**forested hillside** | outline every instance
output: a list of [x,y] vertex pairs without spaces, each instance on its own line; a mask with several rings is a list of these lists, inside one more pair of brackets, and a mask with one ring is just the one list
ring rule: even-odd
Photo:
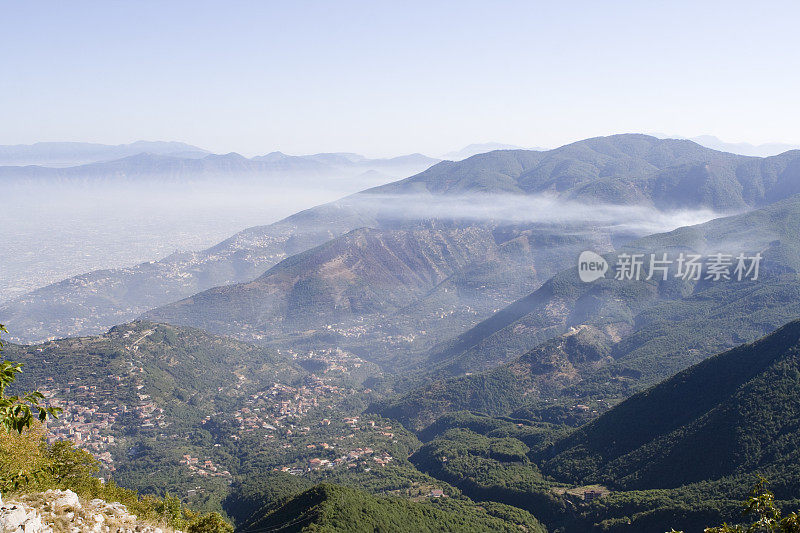
[[558,442],[543,455],[545,471],[562,479],[596,481],[627,489],[670,488],[701,481],[757,472],[770,478],[781,496],[790,497],[800,491],[800,472],[797,468],[797,454],[800,447],[800,429],[797,424],[800,407],[800,322],[792,322],[757,342],[739,347],[711,358],[625,401],[598,419]]
[[290,532],[311,530],[347,532],[402,531],[427,532],[442,531],[487,532],[495,531],[510,532],[543,532],[547,530],[534,518],[526,512],[506,506],[498,505],[474,506],[461,501],[450,501],[446,498],[426,504],[395,498],[375,497],[356,489],[327,484],[321,484],[295,496],[280,506],[261,515],[257,513],[244,527],[243,531],[273,531]]

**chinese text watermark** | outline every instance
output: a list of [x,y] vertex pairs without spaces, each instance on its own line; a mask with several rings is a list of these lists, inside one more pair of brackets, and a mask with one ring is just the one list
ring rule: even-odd
[[[671,257],[666,253],[637,254],[622,253],[618,255],[613,270],[613,278],[617,280],[648,280],[665,281],[671,278],[679,278],[687,281],[758,280],[759,270],[763,257],[760,252],[750,255],[743,253],[735,254],[726,254],[721,252],[708,255],[681,253]],[[590,251],[585,251],[579,256],[578,270],[581,281],[590,282],[605,277],[605,273],[610,269],[607,261],[600,255]]]

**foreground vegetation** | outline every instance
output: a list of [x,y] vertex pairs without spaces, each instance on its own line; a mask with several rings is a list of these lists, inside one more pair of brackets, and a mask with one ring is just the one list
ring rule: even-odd
[[43,426],[36,424],[20,433],[12,432],[0,433],[0,477],[3,481],[3,496],[11,496],[45,491],[51,489],[72,490],[85,500],[100,499],[105,501],[122,503],[134,514],[142,520],[193,533],[224,533],[233,531],[233,527],[217,513],[199,514],[183,506],[178,498],[166,494],[163,498],[140,496],[134,491],[120,487],[112,480],[106,480],[96,477],[100,464],[88,452],[78,449],[70,441],[58,441],[48,445],[44,436],[45,430]]
[[[100,469],[100,463],[88,452],[79,449],[70,441],[62,440],[49,444],[45,438],[46,428],[42,424],[50,417],[57,416],[59,410],[42,404],[43,395],[37,391],[20,396],[6,396],[5,390],[22,370],[21,364],[3,360],[0,364],[0,453],[0,493],[11,496],[54,489],[70,489],[86,500],[97,499],[122,503],[139,518],[191,533],[230,533],[234,528],[217,513],[198,514],[181,505],[180,500],[167,494],[161,499],[149,496],[141,497],[135,492],[118,486],[114,482],[95,477]],[[6,332],[5,328],[0,324],[0,332]],[[4,345],[0,342],[0,352]],[[39,410],[35,417],[34,410]]]

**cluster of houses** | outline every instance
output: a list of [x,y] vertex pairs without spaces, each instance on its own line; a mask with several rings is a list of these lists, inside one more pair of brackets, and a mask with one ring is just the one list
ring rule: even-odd
[[[50,443],[60,440],[70,440],[77,446],[90,452],[109,470],[114,470],[114,463],[110,448],[119,442],[114,435],[114,427],[120,417],[128,413],[136,415],[142,428],[155,427],[165,427],[164,411],[153,402],[149,395],[141,393],[143,387],[140,375],[144,372],[142,367],[128,361],[125,375],[108,374],[105,379],[94,380],[94,384],[83,384],[76,381],[70,381],[61,386],[56,386],[53,377],[46,378],[45,386],[40,389],[48,404],[63,409],[58,418],[47,421],[47,438]],[[119,389],[131,385],[137,389],[138,404],[130,406],[119,401]]]
[[192,474],[208,477],[224,477],[231,478],[232,476],[228,470],[222,470],[209,459],[201,460],[197,457],[194,457],[189,454],[184,454],[182,459],[180,460],[180,464],[185,465]]
[[[394,459],[388,452],[384,452],[376,453],[371,447],[361,447],[350,450],[345,454],[334,459],[329,459],[317,457],[309,459],[307,467],[292,467],[286,466],[275,469],[295,475],[300,475],[306,472],[328,468],[344,467],[351,468],[355,468],[359,466],[366,466],[370,464],[368,458],[370,458],[372,463],[381,466],[385,466]],[[324,442],[321,447],[325,449],[330,448]]]
[[252,395],[246,400],[245,405],[234,412],[233,417],[243,432],[255,431],[259,429],[271,431],[275,431],[282,427],[291,426],[289,421],[297,421],[312,409],[318,407],[324,402],[329,402],[335,397],[340,396],[344,392],[338,387],[327,383],[314,376],[310,376],[302,386],[296,387],[278,383],[274,383],[270,388]]
[[[62,391],[49,388],[40,389],[48,404],[63,409],[58,418],[47,421],[47,440],[51,444],[57,440],[71,440],[79,447],[91,452],[107,469],[114,470],[113,459],[108,449],[117,442],[110,430],[120,415],[128,411],[127,406],[114,402],[112,392],[93,385],[80,385],[73,381],[68,383]],[[74,400],[61,400],[62,396],[76,399]]]
[[352,325],[344,327],[344,326],[328,324],[324,326],[326,330],[335,333],[341,337],[350,338],[359,338],[369,332],[369,329],[364,325]]
[[[342,455],[334,458],[334,447],[327,442],[305,443],[306,450],[325,450],[329,452],[329,457],[313,457],[307,460],[307,464],[297,465],[288,465],[275,469],[297,475],[317,470],[340,467],[352,468],[363,467],[368,469],[374,466],[386,466],[394,459],[388,451],[377,452],[368,446],[363,446],[352,448]],[[389,431],[393,427],[380,424],[374,420],[362,421],[359,416],[341,418],[344,429],[350,432],[333,438],[340,441],[348,440],[355,437],[357,432],[361,430],[371,430],[382,436],[393,439],[395,434]],[[331,420],[326,418],[319,422],[319,426],[331,426]],[[298,428],[300,434],[308,434],[309,427]],[[290,444],[285,444],[284,447],[290,447]]]

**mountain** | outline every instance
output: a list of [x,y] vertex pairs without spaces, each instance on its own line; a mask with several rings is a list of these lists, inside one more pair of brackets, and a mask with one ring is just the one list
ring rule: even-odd
[[473,532],[503,531],[508,532],[545,532],[545,528],[528,513],[505,506],[489,505],[482,507],[466,505],[461,502],[434,501],[430,503],[421,503],[395,498],[373,496],[357,489],[329,484],[320,484],[293,497],[278,507],[263,514],[258,513],[247,522],[243,529],[249,531],[297,532],[302,531],[351,532],[383,531],[410,532],[456,531]]
[[[165,488],[184,493],[201,485],[207,498],[194,498],[194,502],[207,507],[208,497],[220,499],[226,494],[230,480],[234,465],[225,463],[228,457],[217,448],[208,449],[206,424],[215,413],[230,413],[243,407],[254,392],[268,390],[276,383],[288,386],[304,382],[310,375],[288,355],[209,334],[198,330],[140,321],[116,326],[102,335],[61,339],[34,346],[6,344],[2,356],[23,364],[24,370],[12,387],[14,391],[42,390],[50,404],[59,405],[64,409],[58,420],[48,421],[48,429],[55,438],[70,439],[102,461],[105,476],[111,473],[119,484],[150,494],[163,494]],[[179,460],[187,453],[226,465],[198,483],[198,476]]]
[[244,328],[264,336],[273,336],[282,331],[303,330],[372,314],[397,311],[431,290],[476,257],[487,257],[492,251],[488,245],[492,240],[487,231],[455,229],[451,230],[383,231],[365,228],[350,232],[318,247],[293,256],[283,261],[252,282],[215,288],[170,305],[148,312],[145,316],[175,323],[195,323],[208,330],[238,333]]
[[[591,483],[593,478],[582,478],[574,484],[544,475],[538,466],[547,461],[553,443],[565,438],[563,428],[545,423],[502,417],[492,418],[471,413],[459,412],[447,415],[420,434],[427,442],[410,457],[413,463],[422,470],[437,478],[451,483],[476,502],[502,502],[531,512],[551,530],[567,533],[601,532],[622,533],[660,533],[673,530],[704,531],[709,524],[725,522],[735,524],[743,521],[742,500],[746,500],[757,477],[751,473],[729,476],[717,480],[707,479],[673,488],[644,488],[628,491],[618,486]],[[791,467],[783,478],[775,470],[765,472],[776,482],[771,484],[779,499],[775,504],[782,509],[796,509],[797,470]],[[680,466],[673,464],[671,468],[680,470]]]
[[728,143],[723,141],[716,137],[707,135],[690,138],[691,140],[699,144],[716,150],[749,156],[762,157],[767,157],[780,154],[787,151],[800,149],[800,145],[796,145],[784,143],[770,143],[755,145],[748,143]]
[[[653,221],[662,228],[681,225],[658,210],[698,210],[735,211],[766,205],[800,191],[800,152],[790,152],[769,159],[748,158],[709,150],[689,141],[659,139],[642,135],[623,135],[585,140],[547,152],[501,151],[478,155],[460,162],[442,162],[410,178],[375,188],[297,214],[275,224],[249,229],[203,252],[171,256],[157,262],[124,269],[88,273],[40,289],[0,307],[0,319],[16,324],[17,339],[34,340],[55,336],[91,332],[134,317],[148,310],[216,286],[253,280],[280,260],[361,227],[385,230],[401,230],[432,219],[461,227],[480,225],[491,228],[501,244],[513,233],[532,232],[543,249],[548,241],[576,234],[590,242],[608,241],[602,252],[632,237],[653,232]],[[562,255],[554,253],[552,266],[564,267],[572,259],[572,247]],[[638,224],[631,225],[630,217],[637,218]]]
[[[575,416],[576,405],[593,406],[601,411],[614,402],[727,348],[754,340],[799,315],[797,273],[800,269],[800,228],[796,221],[800,213],[800,196],[758,210],[648,237],[623,246],[617,253],[709,254],[721,249],[734,255],[745,250],[761,252],[764,258],[758,281],[686,281],[674,277],[674,269],[666,281],[600,279],[592,283],[580,282],[575,268],[557,274],[536,291],[514,303],[454,339],[431,350],[425,369],[432,381],[376,409],[385,416],[397,419],[413,428],[422,428],[446,412],[468,409],[500,416],[531,409],[518,415],[563,421],[565,417],[580,421],[586,417]],[[612,266],[617,254],[605,256]]]
[[[567,434],[548,422],[456,412],[445,415],[419,434],[427,443],[410,458],[419,469],[458,487],[476,501],[492,500],[525,508],[544,521],[549,528],[570,532],[598,531],[659,533],[676,527],[686,531],[701,531],[709,524],[742,522],[742,501],[759,475],[766,477],[781,509],[796,508],[800,479],[798,455],[800,432],[796,417],[800,406],[800,321],[795,320],[758,340],[711,357],[607,409],[571,396],[569,390],[562,392],[575,411],[596,419]],[[572,342],[562,339],[558,344],[576,359],[581,346],[587,359],[600,360],[604,354],[594,351],[591,331]],[[526,393],[520,388],[506,392],[502,388],[515,386],[512,378],[487,391],[506,394],[507,399]],[[525,361],[543,368],[550,361],[541,357],[547,351],[543,345]],[[598,417],[585,412],[593,408],[607,411]],[[597,498],[591,500],[584,494],[592,491]],[[569,371],[562,368],[562,376],[569,378]],[[557,404],[547,414],[556,414]]]
[[[285,335],[306,336],[327,330],[340,333],[340,337],[327,335],[325,340],[364,353],[371,352],[372,360],[391,352],[399,358],[403,349],[391,344],[395,337],[419,338],[422,331],[427,344],[441,340],[487,316],[504,304],[502,299],[485,291],[475,296],[457,288],[451,295],[437,289],[449,277],[466,276],[468,269],[475,286],[496,286],[498,277],[489,277],[499,270],[510,279],[520,280],[516,287],[505,291],[505,298],[519,295],[522,289],[540,284],[546,269],[569,264],[591,240],[578,240],[575,246],[552,250],[544,262],[542,247],[535,247],[530,238],[525,242],[531,253],[498,261],[498,245],[506,244],[497,225],[485,227],[469,222],[470,231],[451,232],[445,225],[435,231],[413,232],[406,224],[402,230],[373,230],[369,233],[349,234],[308,253],[288,259],[254,282],[218,288],[143,315],[148,319],[193,326],[250,340],[274,340]],[[484,359],[466,358],[452,373],[481,370],[505,361],[514,355],[507,343],[497,343],[493,350],[476,349]],[[658,159],[648,141],[636,138],[622,144],[622,149],[639,154],[645,159]],[[417,190],[421,182],[412,178],[367,192],[383,199],[384,191]],[[550,228],[548,243],[552,249],[557,235],[591,233],[587,227],[572,228],[563,223]],[[547,302],[548,307],[532,314],[539,321],[571,306]],[[474,316],[460,319],[450,326],[440,320],[465,307],[474,310]],[[439,237],[447,239],[457,234],[461,248],[431,246]],[[640,197],[653,190],[676,194],[662,186],[643,184],[635,195]],[[449,351],[456,352],[475,335],[470,331]],[[427,187],[441,187],[442,175],[423,182]],[[613,233],[604,233],[593,225],[594,235],[604,235],[607,244],[614,240]],[[761,250],[776,237],[761,238],[754,250]],[[509,151],[500,161],[507,164],[521,155]],[[531,339],[515,331],[507,332],[517,342]],[[488,320],[494,324],[509,314],[506,310]],[[435,277],[419,279],[419,272],[437,272]],[[345,337],[359,331],[357,345]],[[436,365],[445,357],[436,354],[430,361]],[[376,210],[378,219],[387,209],[381,204]],[[541,338],[561,332],[551,327]],[[446,181],[448,187],[461,191],[457,183]],[[603,141],[596,147],[609,150],[607,142]],[[522,156],[535,158],[538,154],[525,152]],[[414,355],[406,353],[403,358],[408,362]],[[721,240],[720,236],[709,236],[707,240]],[[441,311],[432,315],[427,309]],[[532,191],[541,192],[540,184]],[[527,279],[520,277],[527,271]]]
[[754,343],[741,346],[706,360],[621,403],[596,420],[556,443],[545,455],[543,470],[561,479],[599,480],[626,489],[653,488],[671,488],[699,481],[760,473],[769,477],[781,496],[795,495],[800,487],[800,471],[798,467],[800,395],[800,321],[794,321]]
[[663,139],[637,134],[626,134],[584,140],[545,152],[536,152],[515,150],[493,152],[476,156],[457,163],[444,162],[418,176],[383,186],[381,192],[451,194],[483,193],[548,194],[563,200],[584,201],[588,203],[631,204],[653,205],[661,209],[680,209],[703,207],[726,212],[761,206],[800,192],[799,170],[800,152],[791,152],[768,158],[752,158],[711,150],[687,140]]
[[142,153],[146,153],[186,158],[199,158],[208,155],[208,151],[191,145],[179,142],[160,142],[138,141],[130,144],[112,145],[92,143],[70,142],[42,142],[29,145],[0,145],[0,166],[40,165],[47,167],[59,167],[81,165],[94,162],[114,160]]
[[[519,146],[507,144],[491,142],[486,143],[477,143],[468,145],[459,150],[449,152],[443,155],[442,159],[446,160],[459,161],[483,153],[499,150],[523,150],[524,148]],[[535,151],[541,151],[544,149],[534,148]]]
[[537,242],[538,235],[526,232],[499,236],[486,227],[475,226],[457,227],[421,225],[398,230],[358,229],[305,252],[289,257],[252,282],[215,288],[146,313],[147,319],[194,326],[252,341],[278,340],[287,346],[298,341],[330,343],[368,355],[369,359],[402,363],[431,343],[443,340],[489,314],[529,287],[533,287],[566,257],[597,241],[579,237],[549,238],[546,245]]

